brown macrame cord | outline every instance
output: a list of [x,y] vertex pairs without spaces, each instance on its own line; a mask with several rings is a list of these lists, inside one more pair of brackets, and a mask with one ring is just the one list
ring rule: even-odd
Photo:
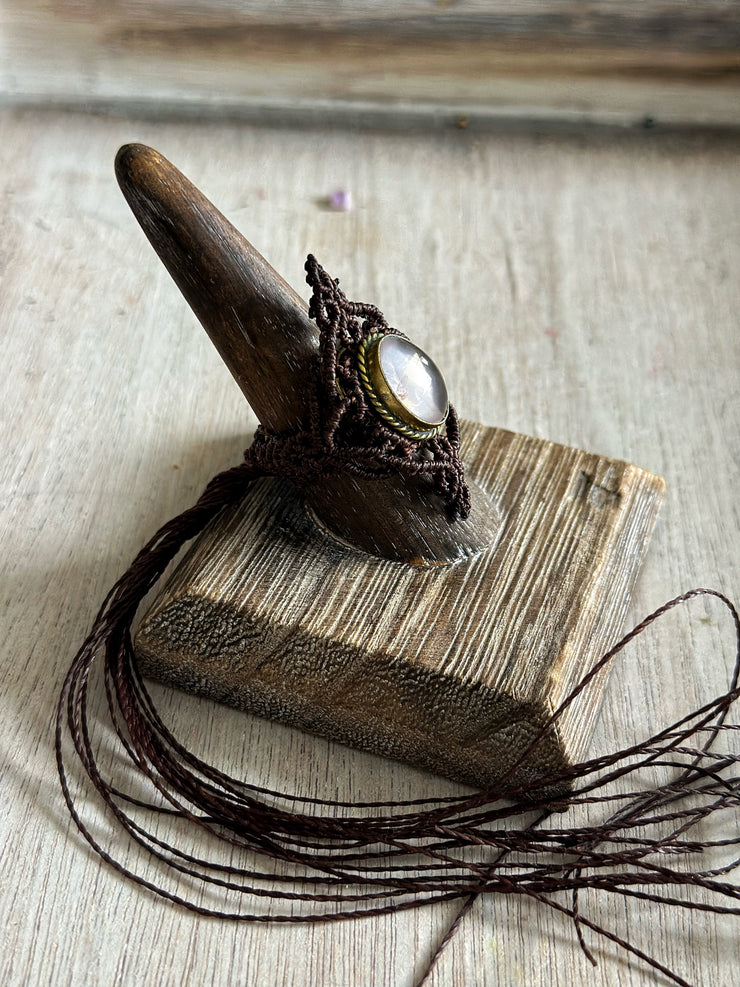
[[[159,716],[135,663],[131,628],[140,603],[184,545],[230,505],[245,497],[256,478],[280,474],[302,485],[337,469],[377,477],[391,472],[426,477],[453,517],[466,517],[470,503],[460,460],[457,417],[451,409],[445,435],[418,443],[397,434],[372,411],[357,375],[355,356],[360,340],[374,332],[392,332],[376,307],[350,302],[311,256],[305,264],[313,294],[309,310],[322,332],[309,430],[277,436],[260,428],[242,464],[215,476],[195,505],[161,527],[108,594],[64,681],[57,712],[56,755],[63,794],[75,824],[93,849],[119,873],[163,898],[202,915],[245,922],[321,922],[385,914],[444,901],[461,901],[461,913],[422,977],[422,983],[462,917],[481,894],[525,895],[572,918],[582,950],[595,963],[583,930],[605,937],[683,987],[691,987],[678,974],[584,914],[579,893],[589,889],[674,907],[740,915],[740,889],[727,878],[738,865],[739,836],[701,840],[695,829],[711,815],[737,811],[740,801],[739,755],[718,745],[737,738],[738,725],[726,722],[740,691],[740,617],[728,597],[709,589],[693,589],[653,612],[603,656],[549,720],[495,789],[468,796],[377,802],[345,802],[277,792],[228,775],[195,756],[173,736]],[[717,598],[729,611],[735,628],[735,665],[728,691],[637,744],[563,769],[522,788],[510,780],[583,688],[633,640],[663,615],[697,597]],[[122,829],[168,871],[192,886],[190,894],[177,893],[131,870],[104,847],[79,813],[67,776],[67,734],[92,786]],[[101,772],[88,704],[91,673],[101,665],[110,721],[125,754],[138,771],[137,784],[148,783],[150,795],[124,791]],[[235,863],[204,859],[143,826],[136,813],[191,824],[205,842],[213,836],[231,849]],[[196,888],[266,901],[266,911],[211,907]],[[557,825],[561,810],[585,807],[596,821],[577,828]],[[697,865],[708,852],[729,854],[730,859],[713,867]],[[657,770],[673,772],[671,781],[649,784],[644,776]],[[572,794],[553,803],[552,791],[568,786]],[[285,905],[281,911],[269,910],[269,902]],[[570,905],[555,896],[570,894]]]

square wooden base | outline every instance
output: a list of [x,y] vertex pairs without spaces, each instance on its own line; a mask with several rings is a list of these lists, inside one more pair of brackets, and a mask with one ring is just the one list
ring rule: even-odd
[[[474,558],[445,567],[422,568],[386,561],[349,549],[318,529],[306,514],[298,495],[286,481],[261,480],[242,504],[220,517],[193,545],[142,622],[134,644],[142,672],[163,682],[481,787],[492,786],[522,752],[545,720],[619,634],[664,490],[662,479],[633,465],[499,429],[463,421],[462,454],[467,469],[501,509],[504,523],[497,543]],[[520,781],[583,757],[595,721],[607,676],[598,676],[563,716],[546,744],[538,747],[535,763],[525,763],[517,774]]]

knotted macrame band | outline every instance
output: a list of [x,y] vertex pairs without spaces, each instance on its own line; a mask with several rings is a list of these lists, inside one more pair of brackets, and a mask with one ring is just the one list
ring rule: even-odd
[[308,313],[320,329],[319,353],[313,382],[307,381],[310,397],[310,425],[307,429],[285,434],[270,433],[260,426],[253,445],[245,454],[246,465],[255,470],[288,478],[303,486],[332,473],[347,472],[373,480],[394,474],[407,478],[422,477],[427,479],[431,490],[443,499],[451,519],[468,517],[470,509],[470,499],[459,454],[459,425],[455,410],[450,406],[445,425],[446,433],[421,440],[410,438],[393,428],[377,413],[362,384],[358,367],[358,352],[363,340],[378,333],[400,335],[387,324],[382,314],[375,306],[349,301],[339,287],[339,282],[330,277],[311,254],[306,261],[307,281],[313,291]]

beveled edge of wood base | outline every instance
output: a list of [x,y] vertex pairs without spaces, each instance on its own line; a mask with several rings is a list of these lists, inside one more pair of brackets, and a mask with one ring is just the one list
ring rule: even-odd
[[[181,689],[382,756],[388,757],[477,788],[493,786],[543,727],[547,712],[539,703],[528,703],[482,687],[471,689],[464,683],[447,681],[439,674],[400,659],[389,663],[386,655],[367,653],[355,648],[342,649],[336,660],[353,671],[355,690],[340,682],[333,690],[323,671],[332,664],[332,642],[262,621],[250,627],[242,612],[231,606],[188,596],[180,597],[148,622],[145,631],[136,637],[137,658],[144,674]],[[231,641],[259,638],[259,654],[269,656],[239,667],[209,660],[202,646],[204,625],[212,627],[217,622]],[[538,748],[537,768],[526,764],[514,774],[515,784],[523,784],[544,772],[557,772],[568,765],[559,731],[550,730]],[[554,795],[567,791],[565,785],[553,790]],[[382,682],[382,689],[373,690],[372,682]],[[230,647],[231,656],[241,649]]]

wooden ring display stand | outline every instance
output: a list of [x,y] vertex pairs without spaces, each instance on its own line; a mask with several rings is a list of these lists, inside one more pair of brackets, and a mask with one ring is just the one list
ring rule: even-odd
[[[491,788],[525,750],[548,717],[619,634],[663,494],[663,480],[633,465],[535,438],[463,420],[461,450],[473,496],[470,519],[451,522],[422,481],[366,480],[346,475],[327,477],[300,495],[286,479],[261,479],[242,503],[222,513],[191,546],[140,625],[134,646],[141,671],[172,685],[478,786]],[[138,221],[212,339],[263,425],[276,432],[306,425],[306,378],[319,342],[303,301],[191,183],[158,153],[140,145],[126,145],[115,162],[120,185]],[[606,685],[604,674],[596,677],[557,722],[534,756],[516,770],[518,782],[557,769],[583,757]]]

